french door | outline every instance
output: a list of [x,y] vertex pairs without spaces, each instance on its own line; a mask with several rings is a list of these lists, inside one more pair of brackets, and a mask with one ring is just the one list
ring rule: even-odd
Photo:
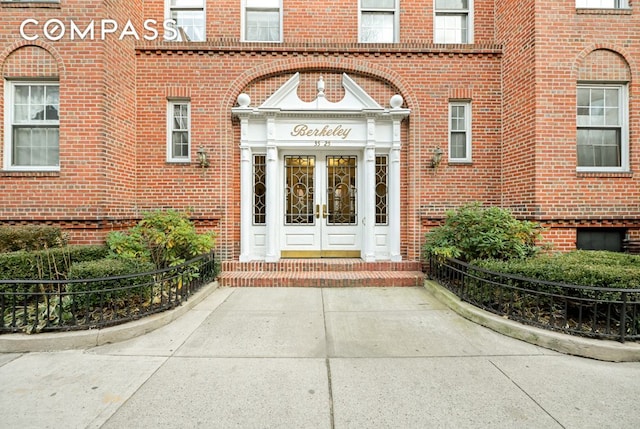
[[356,154],[317,153],[284,155],[283,164],[283,196],[282,215],[283,219],[281,256],[286,258],[353,257],[360,257],[361,249],[361,224],[358,211],[360,205],[358,188],[359,184],[359,158]]

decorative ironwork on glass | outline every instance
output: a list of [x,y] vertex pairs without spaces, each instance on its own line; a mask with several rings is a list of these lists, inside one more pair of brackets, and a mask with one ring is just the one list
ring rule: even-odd
[[388,156],[376,156],[376,184],[375,188],[376,202],[376,225],[388,225]]
[[328,214],[327,225],[357,225],[357,156],[327,156],[327,192]]
[[285,225],[311,225],[315,224],[314,212],[313,208],[314,200],[314,186],[315,156],[285,156],[285,179],[286,183],[285,196]]
[[266,225],[266,155],[254,155],[254,195],[253,218],[254,225]]

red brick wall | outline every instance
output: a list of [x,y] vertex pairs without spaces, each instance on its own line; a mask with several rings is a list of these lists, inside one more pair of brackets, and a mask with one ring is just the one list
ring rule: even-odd
[[501,170],[502,184],[501,206],[512,210],[517,216],[532,217],[538,212],[535,197],[535,184],[536,178],[535,155],[536,134],[535,121],[535,76],[536,72],[535,55],[535,2],[531,0],[522,1],[496,1],[496,40],[503,45],[502,76],[502,125]]
[[[42,38],[33,42],[27,42],[20,37],[19,26],[24,19],[35,18],[43,24],[47,19],[67,16],[92,17],[98,12],[92,1],[57,4],[0,4],[0,18],[4,24],[0,27],[0,65],[4,79],[31,77],[37,79],[59,76],[60,88],[60,151],[61,169],[59,173],[0,172],[0,219],[13,221],[74,220],[94,219],[102,215],[101,196],[106,184],[95,174],[104,158],[100,155],[101,139],[98,122],[103,113],[100,107],[100,98],[103,88],[100,78],[103,68],[100,60],[98,43],[86,42],[81,45],[68,41],[51,42]],[[4,84],[0,90],[2,101],[0,132],[4,140]],[[29,32],[42,33],[36,26],[29,26]],[[0,149],[0,155],[4,158],[4,154]]]
[[[339,0],[324,0],[320,2],[310,2],[306,0],[283,0],[283,38],[286,43],[300,42],[310,44],[354,43],[358,42],[358,0],[349,1]],[[433,0],[422,0],[414,1],[400,0],[400,43],[433,43]],[[241,0],[223,0],[214,2],[208,1],[206,11],[206,32],[208,40],[233,40],[237,41],[241,39]],[[475,43],[485,44],[494,42],[494,0],[474,0],[474,25]],[[160,22],[164,19],[164,0],[144,1],[144,17],[156,19]]]
[[[77,242],[99,241],[107,231],[131,224],[143,210],[171,207],[189,209],[200,228],[217,228],[220,250],[225,257],[237,256],[239,249],[239,125],[229,113],[239,93],[248,92],[256,106],[296,72],[302,72],[301,97],[307,101],[315,97],[315,82],[321,73],[325,78],[327,95],[332,102],[341,98],[340,74],[346,72],[385,106],[393,93],[401,93],[411,113],[402,128],[402,253],[405,258],[418,259],[424,231],[441,220],[445,210],[475,200],[504,206],[553,228],[547,235],[563,249],[573,248],[576,226],[623,226],[640,231],[640,182],[636,174],[576,174],[575,96],[577,80],[603,76],[615,80],[630,78],[631,171],[640,165],[640,99],[634,77],[638,74],[640,12],[576,12],[575,2],[475,0],[475,45],[447,46],[433,45],[433,0],[400,1],[400,44],[364,45],[357,43],[357,2],[284,0],[284,42],[273,44],[240,43],[240,1],[234,0],[207,2],[207,43],[144,42],[108,36],[106,41],[21,41],[17,29],[24,18],[61,18],[85,25],[92,19],[114,18],[122,25],[130,18],[139,30],[143,19],[164,20],[164,0],[75,1],[56,4],[0,4],[0,64],[4,78],[58,74],[61,88],[61,168],[59,173],[20,173],[0,171],[0,223],[58,222],[70,227]],[[201,145],[210,155],[211,168],[166,163],[166,120],[167,98],[190,97],[192,109],[192,160]],[[443,163],[436,170],[428,167],[436,146],[447,151],[448,102],[459,99],[472,100],[473,164],[463,165]],[[0,108],[0,132],[4,126]]]
[[[314,98],[317,78],[321,73],[325,77],[327,98],[338,101],[344,93],[340,85],[341,72],[348,73],[384,106],[395,92],[403,95],[412,113],[407,122],[402,160],[406,179],[402,185],[405,198],[403,208],[403,254],[410,259],[418,257],[422,233],[421,222],[423,217],[442,215],[444,209],[457,206],[462,202],[480,199],[496,204],[499,200],[499,102],[500,98],[499,55],[470,52],[452,56],[436,51],[426,55],[403,52],[407,47],[385,49],[380,55],[370,56],[367,51],[348,46],[340,47],[348,52],[327,54],[320,50],[299,55],[299,47],[289,47],[283,52],[268,49],[242,53],[241,47],[227,46],[224,52],[161,52],[151,48],[141,51],[138,57],[138,105],[143,106],[138,123],[138,158],[140,199],[151,207],[174,205],[181,208],[194,207],[198,216],[220,218],[220,245],[237,253],[239,238],[239,126],[231,120],[230,113],[238,93],[246,91],[252,96],[252,105],[257,105],[272,93],[296,71],[303,71],[300,95],[305,101]],[[190,96],[192,107],[192,157],[200,146],[204,147],[212,159],[211,167],[203,171],[194,165],[165,164],[165,127],[167,99],[178,89]],[[474,165],[442,165],[435,171],[427,166],[437,145],[447,150],[448,102],[462,94],[472,100],[474,111]],[[468,71],[462,75],[458,72],[462,66]],[[160,86],[156,81],[161,75],[164,81]],[[421,79],[431,84],[420,84]]]
[[[539,218],[544,221],[580,226],[585,223],[604,227],[615,225],[637,229],[640,216],[640,177],[636,174],[640,164],[640,98],[638,94],[637,76],[640,71],[637,62],[640,57],[640,40],[634,36],[640,27],[640,15],[639,11],[576,11],[574,2],[556,2],[549,0],[537,2],[536,37],[536,173],[536,198],[539,208]],[[629,88],[630,173],[576,173],[576,84],[582,80],[611,82],[630,81]]]
[[553,252],[575,250],[576,248],[577,232],[575,228],[559,227],[549,228],[543,232],[543,242],[552,244],[552,246],[549,250]]
[[[136,42],[135,38],[129,37],[117,42],[114,34],[103,45],[104,67],[103,79],[106,90],[102,102],[103,115],[102,120],[105,136],[105,141],[102,170],[104,179],[109,186],[103,197],[104,215],[110,219],[129,219],[137,215],[136,170],[136,121],[137,115],[136,92],[136,64],[134,47]],[[105,1],[104,16],[118,21],[122,27],[130,19],[137,30],[142,28],[143,15],[141,2],[128,0]]]
[[[112,18],[124,23],[128,18],[141,23],[141,7],[138,2],[124,1],[95,2],[87,1],[52,3],[0,4],[1,29],[0,62],[4,79],[58,77],[60,85],[60,171],[44,173],[34,172],[0,172],[0,221],[7,223],[59,222],[71,230],[75,242],[99,242],[111,227],[108,222],[121,220],[126,223],[133,217],[136,203],[135,174],[135,53],[133,40],[114,41],[118,35],[109,35],[105,41],[100,40],[99,25],[101,18]],[[46,40],[43,31],[43,24],[50,18],[60,19],[66,25],[66,35],[59,41]],[[91,20],[96,20],[95,39],[70,40],[71,20],[84,30]],[[40,24],[27,26],[27,34],[40,36],[36,41],[24,41],[20,35],[19,26],[27,18],[37,19]],[[4,137],[4,120],[0,124],[0,131]]]

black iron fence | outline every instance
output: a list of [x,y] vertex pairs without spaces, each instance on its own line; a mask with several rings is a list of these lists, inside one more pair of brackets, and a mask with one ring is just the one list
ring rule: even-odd
[[432,257],[429,261],[429,276],[457,295],[460,299],[492,313],[526,324],[554,331],[586,337],[615,340],[622,342],[640,340],[640,289],[620,289],[572,285],[548,282],[506,274],[493,272],[453,259],[447,259]]
[[201,287],[214,279],[216,275],[216,267],[214,253],[209,253],[195,258],[180,265],[156,271],[130,275],[104,278],[79,280],[0,280],[0,333],[23,332],[27,333],[89,329],[106,327],[137,319],[155,313],[161,312],[178,306]]

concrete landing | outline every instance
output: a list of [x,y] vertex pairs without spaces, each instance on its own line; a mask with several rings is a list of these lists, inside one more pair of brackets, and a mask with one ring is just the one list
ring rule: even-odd
[[0,353],[0,413],[3,427],[142,428],[366,428],[571,428],[640,427],[640,414],[635,412],[640,391],[640,363],[610,363],[565,355],[502,335],[460,317],[422,287],[416,288],[219,288],[183,316],[154,331],[126,341],[78,350],[46,353]]

